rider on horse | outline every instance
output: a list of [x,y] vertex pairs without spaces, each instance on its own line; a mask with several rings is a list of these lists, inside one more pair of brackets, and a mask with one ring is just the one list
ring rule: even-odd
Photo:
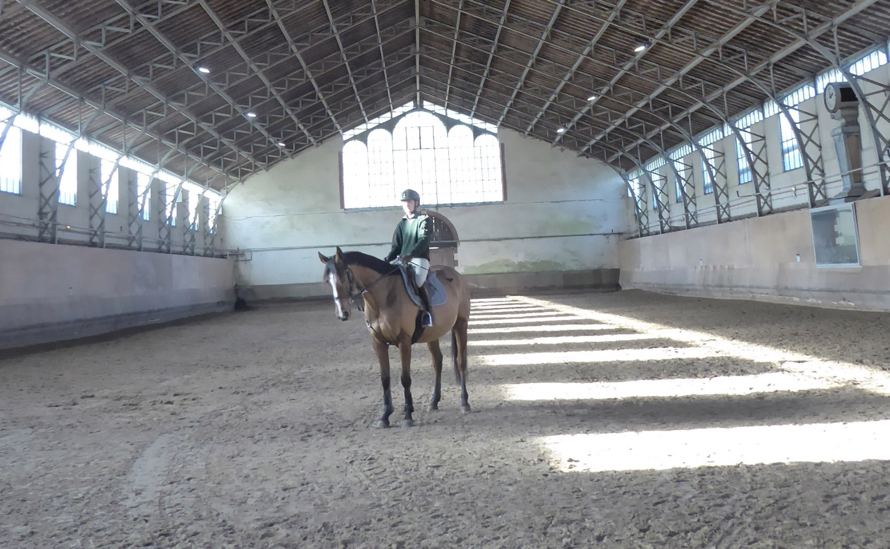
[[424,305],[424,311],[422,321],[422,327],[430,327],[433,323],[431,303],[427,288],[424,284],[427,278],[430,266],[429,253],[432,230],[432,221],[428,215],[422,214],[417,210],[420,204],[420,194],[411,189],[406,189],[401,196],[402,207],[405,215],[398,224],[394,233],[391,250],[384,260],[388,262],[399,262],[409,267],[414,276],[414,280]]

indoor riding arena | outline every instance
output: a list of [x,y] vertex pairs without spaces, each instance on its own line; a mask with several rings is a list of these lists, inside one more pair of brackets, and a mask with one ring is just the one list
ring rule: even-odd
[[391,549],[639,548],[886,549],[890,537],[890,0],[0,0],[0,548]]

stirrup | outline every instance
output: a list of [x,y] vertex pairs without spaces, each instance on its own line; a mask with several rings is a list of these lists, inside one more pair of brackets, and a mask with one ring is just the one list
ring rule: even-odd
[[421,318],[421,327],[428,328],[433,326],[433,318],[430,312],[424,311]]

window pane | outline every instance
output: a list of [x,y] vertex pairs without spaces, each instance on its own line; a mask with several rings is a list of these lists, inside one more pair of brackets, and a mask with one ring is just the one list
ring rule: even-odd
[[[369,133],[364,159],[347,162],[347,158],[360,158],[361,141],[349,141],[343,146],[344,204],[346,208],[378,207],[397,206],[400,193],[406,188],[416,189],[421,195],[423,204],[433,206],[443,204],[503,201],[502,169],[499,143],[495,135],[484,134],[474,142],[472,127],[457,123],[448,132],[441,118],[427,111],[415,110],[400,118],[391,133],[381,128]],[[363,193],[360,188],[363,178],[368,180],[369,191]]]
[[106,212],[116,214],[118,210],[119,191],[118,176],[118,167],[116,163],[108,160],[102,159],[100,166],[100,184],[102,189],[102,193],[106,196]]
[[[4,192],[17,194],[21,194],[22,148],[22,134],[19,128],[11,127],[8,131],[6,137],[0,150],[0,192]],[[5,128],[5,124],[0,124],[0,135]]]
[[707,147],[702,148],[704,152],[704,157],[702,160],[703,186],[704,195],[713,193],[713,182],[709,168],[709,167],[713,166],[714,160],[716,154],[714,150]]
[[369,206],[370,196],[368,180],[368,172],[367,149],[364,143],[360,141],[352,141],[345,145],[343,151],[343,170],[344,204],[346,208],[356,208]]
[[77,152],[72,146],[66,161],[65,158],[69,148],[67,143],[57,143],[55,145],[55,167],[57,171],[64,169],[60,175],[59,188],[59,203],[73,206],[76,205],[77,191]]
[[503,191],[500,149],[500,144],[494,135],[483,135],[476,139],[475,149],[479,168],[477,179],[481,184],[482,195],[481,201],[486,202],[503,201]]
[[142,218],[146,221],[150,220],[151,189],[149,184],[150,180],[149,176],[145,174],[139,173],[137,175],[137,189],[138,195],[137,202],[137,206],[142,212]]
[[[737,137],[736,141],[737,159],[739,178],[739,184],[743,184],[751,182],[752,180],[751,168],[749,164],[745,148]],[[740,130],[739,132],[749,149],[753,140],[750,132],[746,130]]]
[[[783,165],[784,171],[788,171],[799,168],[803,166],[802,156],[800,151],[798,142],[794,134],[793,128],[784,114],[779,114],[780,130],[780,135],[782,143]],[[799,125],[800,112],[796,109],[792,108],[788,110],[795,125]]]

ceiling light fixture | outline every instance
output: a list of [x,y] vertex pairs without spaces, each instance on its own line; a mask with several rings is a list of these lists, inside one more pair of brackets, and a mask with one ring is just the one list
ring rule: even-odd
[[198,71],[204,74],[209,74],[210,72],[211,71],[207,68],[202,66],[197,68]]
[[286,144],[283,142],[279,142],[276,144],[280,147],[286,147]]
[[597,96],[596,95],[592,95],[588,97],[587,100],[593,102],[591,101],[595,101],[597,98]]
[[648,48],[650,44],[648,43],[649,42],[638,45],[634,50],[634,52],[638,53],[643,51],[647,49]]
[[557,133],[561,134],[567,131],[565,127],[561,127],[561,128],[556,129]]
[[257,115],[255,113],[251,112],[247,112],[246,115],[247,117],[252,118],[256,118]]

